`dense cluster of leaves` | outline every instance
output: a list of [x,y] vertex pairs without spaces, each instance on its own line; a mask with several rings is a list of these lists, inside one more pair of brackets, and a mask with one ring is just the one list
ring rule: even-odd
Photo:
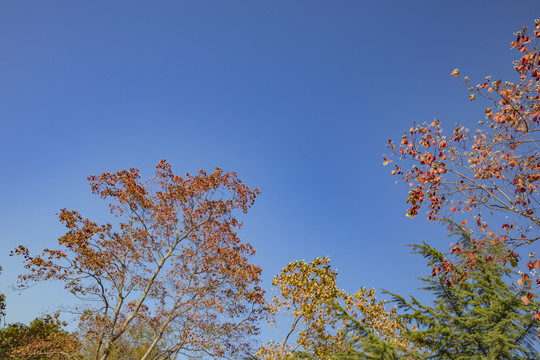
[[38,318],[32,321],[29,326],[20,323],[10,324],[0,330],[0,359],[44,359],[63,360],[79,358],[80,342],[75,334],[70,334],[61,328],[66,325],[55,317],[47,316],[43,318]]
[[80,332],[86,343],[95,345],[93,358],[106,360],[134,325],[148,324],[148,343],[140,359],[163,359],[175,354],[195,355],[203,353],[218,357],[246,353],[250,346],[249,337],[257,332],[257,322],[264,309],[263,291],[258,285],[261,269],[247,260],[255,251],[250,245],[241,241],[235,232],[241,225],[234,215],[237,210],[246,213],[260,191],[245,186],[235,174],[216,169],[211,175],[201,170],[195,177],[188,174],[184,177],[174,175],[169,164],[162,160],[156,168],[155,177],[147,183],[142,182],[138,170],[134,169],[89,177],[92,192],[110,200],[110,213],[120,220],[114,223],[99,224],[84,218],[76,211],[63,209],[58,216],[69,231],[59,239],[60,250],[45,249],[41,255],[33,256],[23,245],[16,249],[17,254],[23,255],[28,273],[20,277],[23,286],[30,282],[49,280],[58,280],[64,283],[66,288],[87,303],[73,310],[79,314]]
[[443,273],[435,272],[430,276],[420,278],[424,285],[422,289],[430,292],[436,298],[433,304],[425,305],[412,296],[410,302],[401,296],[392,294],[397,305],[404,313],[399,316],[406,324],[413,324],[418,330],[406,332],[404,336],[418,347],[424,350],[421,358],[434,359],[473,359],[477,358],[496,359],[538,359],[540,355],[537,351],[540,342],[536,335],[539,323],[533,315],[533,309],[538,307],[539,303],[533,302],[528,307],[520,300],[516,286],[512,285],[512,270],[496,261],[486,261],[483,253],[486,248],[480,248],[463,227],[454,226],[453,232],[461,237],[458,243],[464,251],[444,254],[425,243],[413,246],[413,252],[422,255],[426,260],[428,265],[436,269],[443,267],[450,257],[457,263],[469,260],[468,252],[474,251],[478,255],[476,264],[465,269],[468,273],[464,279],[456,284],[449,283]]
[[[337,272],[330,267],[329,258],[317,258],[311,262],[299,261],[291,262],[272,282],[278,293],[274,297],[271,305],[272,325],[279,329],[275,316],[282,313],[290,316],[290,325],[284,337],[280,337],[280,342],[271,341],[260,348],[257,354],[260,358],[268,360],[310,358],[323,359],[338,353],[348,353],[352,351],[350,339],[364,339],[366,332],[383,342],[387,342],[397,347],[407,348],[409,344],[399,336],[406,326],[398,319],[395,309],[387,311],[384,306],[384,302],[375,300],[375,290],[362,288],[356,293],[352,295],[337,287],[336,282]],[[345,333],[349,320],[340,315],[339,309],[343,309],[356,319],[361,319],[362,331]]]

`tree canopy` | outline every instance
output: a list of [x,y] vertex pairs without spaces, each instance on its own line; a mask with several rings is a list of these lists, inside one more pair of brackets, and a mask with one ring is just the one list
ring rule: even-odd
[[58,320],[58,317],[47,316],[35,319],[28,325],[20,323],[9,324],[0,330],[0,358],[5,359],[31,359],[40,360],[44,359],[63,360],[79,358],[80,343],[75,333],[71,334],[61,328],[67,324]]
[[[540,34],[540,20],[536,20],[532,35],[525,26],[516,34],[517,38],[510,45],[519,52],[519,58],[513,63],[518,75],[518,82],[496,80],[489,76],[478,85],[473,85],[467,76],[463,77],[457,68],[451,75],[462,78],[470,93],[470,100],[483,99],[490,105],[485,108],[486,119],[480,120],[478,130],[469,130],[458,123],[452,132],[444,133],[441,120],[435,119],[432,123],[414,124],[398,142],[388,141],[392,155],[383,159],[385,165],[395,161],[395,167],[391,175],[401,176],[403,182],[410,186],[407,201],[410,205],[406,215],[413,218],[424,208],[430,221],[437,221],[449,217],[465,225],[478,236],[482,236],[487,244],[503,243],[509,246],[507,255],[515,259],[518,255],[511,251],[512,247],[533,243],[539,239],[540,219],[538,213],[540,202],[538,189],[540,178],[540,155],[538,150],[540,117],[540,52],[536,45]],[[506,217],[503,222],[500,215]]]
[[[235,356],[247,352],[250,346],[249,338],[257,333],[257,322],[264,309],[263,291],[258,285],[261,268],[249,262],[249,257],[255,253],[250,244],[242,242],[236,233],[241,224],[234,215],[238,211],[246,213],[260,191],[243,184],[236,174],[217,169],[208,175],[204,170],[193,176],[188,174],[184,177],[175,175],[167,162],[160,160],[153,179],[143,183],[137,169],[126,170],[89,177],[92,192],[109,201],[112,222],[99,224],[83,217],[78,211],[63,209],[58,218],[67,228],[67,233],[58,240],[59,249],[45,249],[41,255],[33,255],[23,245],[16,249],[16,253],[22,255],[29,272],[20,277],[23,286],[35,281],[54,280],[62,282],[67,289],[83,300],[84,304],[73,309],[79,315],[80,333],[92,345],[93,358],[105,360],[136,324],[148,324],[148,343],[140,359],[160,359],[176,354],[195,356],[206,354],[214,356]],[[158,346],[162,351],[156,352]]]
[[[354,294],[349,294],[336,285],[337,271],[331,268],[329,258],[315,258],[311,263],[301,260],[292,262],[274,277],[273,284],[277,293],[271,301],[271,324],[278,332],[285,324],[286,331],[278,341],[271,341],[261,347],[257,354],[260,359],[272,360],[285,359],[326,359],[341,354],[358,353],[350,344],[354,341],[356,348],[360,342],[354,340],[368,336],[373,336],[378,344],[391,344],[385,348],[397,353],[402,353],[402,349],[414,351],[407,340],[400,335],[407,327],[398,317],[395,309],[385,310],[385,301],[378,301],[375,296],[375,290],[362,288]],[[357,319],[360,327],[351,332],[346,330],[351,319]],[[277,320],[279,315],[284,316],[286,320],[281,327]],[[344,309],[351,315],[347,317],[341,316],[340,309]],[[374,350],[371,342],[368,351]]]
[[[458,243],[460,248],[455,247],[450,254],[444,254],[425,243],[413,246],[413,253],[420,254],[434,270],[432,276],[422,277],[423,290],[430,292],[435,301],[427,306],[412,296],[410,300],[392,293],[394,301],[402,312],[399,317],[404,322],[417,330],[407,331],[404,337],[423,350],[422,358],[431,359],[537,359],[540,342],[537,337],[538,321],[533,316],[533,309],[538,308],[539,303],[533,302],[528,306],[520,300],[519,292],[512,279],[513,271],[496,260],[482,256],[485,251],[463,228],[454,225],[453,232],[461,237]],[[444,268],[449,258],[454,258],[455,263],[467,262],[469,266],[459,271],[464,278],[456,283],[451,283],[440,269]],[[470,251],[475,253],[476,261],[472,264],[469,255]]]

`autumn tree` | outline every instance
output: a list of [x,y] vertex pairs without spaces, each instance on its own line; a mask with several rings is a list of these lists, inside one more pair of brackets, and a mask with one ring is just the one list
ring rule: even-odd
[[87,343],[96,344],[92,350],[92,359],[107,360],[135,326],[146,324],[149,328],[145,330],[148,337],[140,360],[172,358],[181,354],[186,357],[207,355],[213,357],[236,356],[249,350],[249,337],[257,333],[257,322],[264,308],[263,292],[258,286],[261,269],[248,261],[255,252],[251,245],[240,240],[236,231],[242,226],[236,217],[237,212],[246,213],[259,193],[259,189],[251,189],[242,183],[236,173],[225,172],[218,168],[212,173],[200,171],[195,175],[176,176],[167,161],[161,160],[156,168],[155,176],[148,181],[143,181],[137,168],[89,177],[92,192],[109,201],[112,222],[99,224],[83,217],[78,211],[62,209],[58,218],[67,228],[67,233],[58,240],[59,249],[46,249],[39,255],[33,255],[25,246],[19,246],[14,252],[23,256],[28,273],[20,277],[23,286],[33,282],[56,279],[85,303],[71,310],[79,314],[80,335]]
[[[388,349],[407,349],[409,344],[401,338],[400,334],[405,330],[405,326],[397,317],[395,309],[385,310],[384,302],[375,300],[375,290],[362,288],[352,296],[336,286],[337,271],[330,268],[329,258],[316,258],[313,262],[298,261],[292,262],[275,277],[272,284],[277,292],[271,303],[271,325],[279,331],[282,327],[276,321],[278,315],[287,315],[289,320],[285,333],[281,334],[279,341],[271,341],[260,348],[257,354],[259,359],[272,360],[301,359],[299,358],[327,359],[338,353],[349,354],[353,349],[350,344],[351,337],[361,341],[371,336],[393,345]],[[341,315],[340,309],[343,309],[354,318],[359,320],[363,326],[362,331],[344,332],[349,320]]]
[[33,359],[37,360],[46,359],[58,360],[79,359],[81,358],[79,351],[80,347],[80,343],[76,334],[69,333],[62,328],[67,324],[60,321],[57,317],[51,316],[44,317],[35,319],[28,325],[17,323],[10,324],[0,330],[0,359],[6,359],[29,360]]
[[518,246],[535,243],[540,237],[540,202],[538,189],[540,178],[539,134],[540,130],[540,53],[537,44],[540,33],[540,21],[537,19],[531,35],[526,27],[515,34],[517,39],[511,43],[511,48],[518,50],[519,58],[513,63],[519,78],[514,82],[489,77],[478,85],[473,85],[467,76],[461,77],[459,70],[454,70],[451,75],[462,78],[470,93],[469,100],[483,99],[488,102],[485,112],[485,119],[480,120],[478,129],[470,130],[458,124],[451,132],[445,133],[439,120],[435,120],[429,124],[414,124],[396,144],[390,140],[388,146],[393,154],[383,160],[386,165],[394,161],[393,175],[400,176],[409,186],[407,216],[413,218],[423,209],[427,211],[427,219],[435,221],[449,217],[466,225],[478,237],[483,237],[486,244],[506,244],[505,253],[498,255],[515,262],[518,256],[515,250]]

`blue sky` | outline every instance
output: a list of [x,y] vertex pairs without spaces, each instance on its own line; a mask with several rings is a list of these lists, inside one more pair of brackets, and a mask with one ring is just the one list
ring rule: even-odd
[[513,33],[540,16],[540,3],[536,1],[407,1],[113,1],[1,1],[0,6],[0,159],[1,175],[0,240],[2,244],[0,290],[8,296],[8,322],[28,322],[54,304],[71,301],[58,285],[40,284],[19,295],[8,288],[23,270],[20,259],[7,256],[20,243],[37,251],[55,245],[63,230],[55,215],[62,207],[77,209],[90,218],[105,219],[106,204],[90,194],[87,175],[135,167],[149,176],[160,159],[166,159],[178,174],[217,167],[238,172],[243,181],[263,191],[244,221],[242,237],[259,251],[253,260],[263,267],[263,286],[268,288],[272,277],[290,261],[328,255],[339,272],[339,285],[352,292],[362,286],[384,288],[403,295],[416,294],[417,278],[427,272],[422,259],[409,254],[405,244],[426,241],[442,249],[449,247],[444,228],[418,217],[412,221],[405,217],[407,188],[396,184],[382,163],[387,138],[396,138],[415,121],[431,121],[438,116],[449,129],[455,121],[473,126],[485,116],[481,102],[469,102],[466,87],[448,74],[457,67],[476,83],[488,75],[513,80],[512,61],[516,55],[510,49]]

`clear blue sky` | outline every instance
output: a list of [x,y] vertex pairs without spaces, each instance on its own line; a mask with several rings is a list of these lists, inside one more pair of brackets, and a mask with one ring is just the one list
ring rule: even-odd
[[218,167],[236,171],[247,184],[261,188],[262,194],[244,221],[242,237],[259,251],[254,261],[263,267],[264,286],[268,288],[272,276],[292,260],[328,256],[339,271],[339,284],[351,292],[362,286],[388,289],[404,295],[416,293],[416,277],[427,273],[422,260],[410,254],[403,245],[424,240],[444,249],[449,245],[443,228],[419,217],[411,221],[404,216],[407,189],[395,182],[381,162],[387,138],[396,138],[415,121],[429,121],[438,116],[450,128],[455,121],[473,125],[484,117],[482,103],[470,103],[464,85],[448,75],[457,66],[476,83],[486,75],[514,78],[511,62],[515,55],[508,47],[514,32],[540,17],[539,1],[246,1],[5,1],[0,2],[0,200],[0,240],[2,244],[0,290],[8,295],[8,322],[27,322],[55,303],[69,303],[69,297],[56,286],[42,283],[19,295],[8,289],[22,270],[20,259],[7,256],[10,250],[22,243],[37,251],[55,245],[63,230],[55,215],[61,207],[77,209],[87,216],[103,219],[107,205],[90,194],[86,176],[137,166],[148,176],[161,158],[168,160],[179,174]]

